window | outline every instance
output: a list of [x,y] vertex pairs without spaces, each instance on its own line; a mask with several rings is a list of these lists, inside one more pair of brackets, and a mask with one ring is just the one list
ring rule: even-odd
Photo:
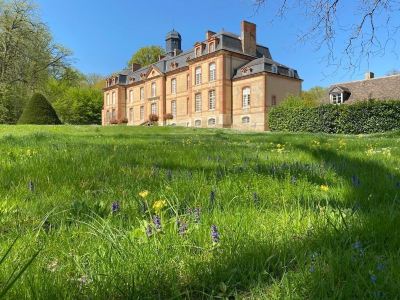
[[216,119],[214,118],[210,118],[208,121],[208,126],[215,126],[216,124]]
[[151,95],[152,97],[156,97],[156,84],[154,81],[151,85]]
[[108,92],[106,95],[106,105],[110,105],[110,96]]
[[214,43],[210,43],[209,46],[209,53],[216,51],[215,50],[215,43],[213,42]]
[[195,56],[197,57],[201,56],[201,48],[199,47],[197,47],[195,52]]
[[209,66],[209,81],[215,81],[216,79],[216,65],[215,63],[211,63]]
[[158,112],[157,103],[152,103],[151,106],[151,114],[158,115]]
[[242,91],[242,107],[245,108],[249,108],[250,106],[250,94],[251,92],[250,87],[245,87]]
[[187,75],[187,91],[189,89],[190,85],[190,77],[191,76]]
[[242,118],[242,124],[249,124],[250,122],[250,117],[246,116]]
[[195,112],[201,112],[201,94],[199,93],[195,95]]
[[113,120],[116,120],[116,112],[114,108],[112,111],[111,119]]
[[110,113],[108,110],[106,113],[106,122],[108,123],[110,120]]
[[277,64],[276,66],[275,64],[271,66],[271,72],[274,73],[278,73],[278,69]]
[[176,118],[177,112],[177,105],[176,100],[172,100],[174,101],[171,101],[171,114],[172,114],[174,118]]
[[272,95],[271,104],[272,106],[276,106],[277,102],[276,100],[276,96],[274,95]]
[[186,109],[186,113],[189,114],[189,98],[187,98],[187,104]]
[[288,71],[289,77],[294,77],[295,73],[293,69],[289,69]]
[[343,102],[343,94],[341,93],[335,93],[331,94],[331,103],[334,104],[342,104]]
[[140,90],[140,100],[144,100],[144,87],[141,87]]
[[140,120],[144,120],[144,106],[140,106]]
[[133,90],[130,90],[129,93],[129,97],[128,102],[131,103],[133,102]]
[[129,122],[133,122],[133,108],[130,108],[129,111]]
[[201,76],[202,78],[202,72],[201,67],[197,67],[195,70],[195,83],[196,85],[200,85],[202,81],[201,78],[202,80]]
[[209,90],[209,110],[215,110],[216,106],[216,101],[215,90],[211,90],[210,92]]
[[116,102],[116,95],[114,91],[112,94],[112,104],[113,106]]
[[174,79],[171,79],[171,92],[172,94],[176,94],[177,90],[177,83],[176,78],[172,78]]
[[201,125],[201,120],[195,120],[195,127],[200,127]]

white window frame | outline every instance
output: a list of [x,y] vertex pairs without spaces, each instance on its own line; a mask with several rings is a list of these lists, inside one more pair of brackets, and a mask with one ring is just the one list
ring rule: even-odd
[[202,53],[201,48],[202,47],[197,47],[195,50],[195,57],[200,57],[201,55],[201,51]]
[[156,115],[158,115],[158,107],[157,103],[152,103],[151,106],[151,114]]
[[171,114],[172,114],[175,119],[177,115],[177,102],[176,100],[172,100],[171,103]]
[[251,103],[251,88],[249,87],[244,87],[242,91],[242,108],[249,108]]
[[216,126],[216,118],[214,117],[212,117],[208,119],[207,123],[208,127],[212,127]]
[[215,81],[216,79],[216,62],[215,64],[214,62],[209,64],[209,81]]
[[201,93],[197,93],[196,95],[195,93],[195,112],[201,112],[202,110],[202,104]]
[[274,63],[271,67],[271,72],[274,73],[278,73],[278,66],[275,64]]
[[215,42],[211,42],[210,44],[209,42],[209,53],[216,51],[215,50]]
[[[250,117],[248,116],[243,116],[241,120],[242,120],[242,124],[250,124]],[[244,121],[247,120],[246,122]]]
[[289,69],[288,71],[289,77],[294,77],[295,73],[293,69]]
[[210,90],[208,94],[209,102],[208,100],[209,110],[215,110],[216,108],[216,91],[214,90]]
[[152,82],[151,85],[151,97],[156,97],[157,93],[157,87],[156,82]]
[[114,109],[112,109],[111,116],[111,120],[116,120],[116,110]]
[[176,78],[172,78],[171,81],[171,92],[172,94],[176,94],[177,92],[177,80]]
[[106,95],[106,105],[110,105],[110,95],[108,92]]
[[140,106],[140,120],[144,120],[144,106]]
[[116,94],[114,91],[112,94],[112,105],[115,105],[116,103]]
[[144,90],[145,92],[144,87],[141,87],[140,90],[140,100],[143,101],[145,96],[144,95]]
[[343,104],[343,93],[332,93],[330,96],[331,100],[331,103],[337,105],[339,105]]
[[196,67],[195,70],[195,85],[200,85],[202,82],[202,68],[200,67]]

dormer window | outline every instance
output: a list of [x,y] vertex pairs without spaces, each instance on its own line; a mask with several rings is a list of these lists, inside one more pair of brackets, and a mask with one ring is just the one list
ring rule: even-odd
[[215,42],[211,42],[210,44],[209,42],[209,53],[216,51],[215,50]]
[[349,98],[351,94],[349,89],[345,87],[337,86],[331,89],[329,93],[330,97],[330,103],[332,104],[339,105],[344,103]]
[[295,75],[295,73],[293,69],[289,69],[288,71],[289,77],[294,77]]
[[274,73],[278,73],[278,69],[277,65],[273,64],[271,67],[271,72]]
[[200,57],[201,55],[201,47],[199,47],[201,46],[197,47],[195,51],[195,55],[196,57]]

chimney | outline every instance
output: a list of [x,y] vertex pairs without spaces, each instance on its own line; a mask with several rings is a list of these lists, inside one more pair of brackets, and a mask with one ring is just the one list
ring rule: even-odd
[[216,34],[216,33],[209,30],[206,32],[206,40],[210,39],[212,36]]
[[136,63],[133,63],[131,67],[132,71],[133,72],[134,72],[140,69],[141,67],[141,65]]
[[242,51],[246,54],[252,56],[256,56],[257,51],[256,40],[256,24],[245,21],[242,21],[241,26],[241,33]]
[[374,77],[374,73],[372,72],[368,72],[366,73],[365,74],[365,80],[373,79]]

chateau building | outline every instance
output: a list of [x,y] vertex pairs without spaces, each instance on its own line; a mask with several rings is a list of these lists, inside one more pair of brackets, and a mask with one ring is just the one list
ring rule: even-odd
[[104,105],[102,113],[102,125],[127,122],[128,125],[142,125],[147,124],[151,115],[159,116],[158,125],[173,125],[199,127],[211,127],[262,130],[268,130],[267,115],[269,109],[283,100],[288,94],[299,95],[302,82],[296,70],[285,66],[273,60],[268,48],[257,44],[256,35],[256,25],[246,21],[242,21],[240,36],[224,31],[218,33],[207,31],[205,40],[196,43],[192,49],[182,52],[181,47],[182,36],[174,30],[168,33],[166,40],[166,55],[159,58],[158,62],[146,67],[134,64],[129,68],[115,74],[106,80],[106,87],[104,91]]

